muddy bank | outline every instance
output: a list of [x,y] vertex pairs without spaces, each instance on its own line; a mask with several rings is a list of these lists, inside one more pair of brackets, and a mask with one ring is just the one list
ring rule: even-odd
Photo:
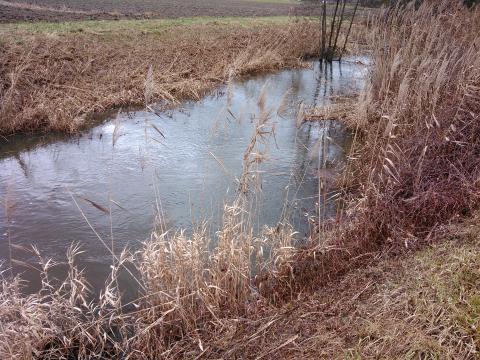
[[220,0],[190,0],[186,1],[166,0],[157,1],[149,0],[128,0],[114,1],[72,0],[66,1],[48,0],[38,1],[19,0],[15,1],[0,1],[0,22],[33,21],[56,21],[116,19],[177,18],[203,16],[232,17],[247,16],[316,16],[320,14],[319,6],[314,2],[307,2],[275,3],[235,0],[224,1]]

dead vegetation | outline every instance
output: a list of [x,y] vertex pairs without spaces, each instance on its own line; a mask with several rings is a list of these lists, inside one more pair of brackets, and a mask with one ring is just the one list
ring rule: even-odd
[[[387,10],[378,17],[374,31],[374,64],[368,86],[358,102],[351,126],[357,130],[349,164],[342,182],[348,202],[345,211],[334,222],[324,224],[309,246],[298,250],[293,250],[291,229],[285,223],[254,238],[244,191],[225,209],[223,226],[214,242],[202,226],[189,238],[183,232],[170,233],[161,224],[135,261],[141,270],[144,296],[132,305],[136,309],[125,314],[114,279],[117,271],[129,258],[126,254],[116,260],[111,279],[97,305],[84,301],[86,291],[81,273],[74,266],[74,249],[69,256],[70,276],[60,290],[49,283],[46,268],[51,264],[40,260],[44,280],[41,292],[28,297],[20,296],[17,280],[3,279],[0,306],[0,354],[6,358],[117,357],[136,359],[167,358],[346,358],[436,358],[441,357],[476,358],[478,343],[478,240],[476,228],[469,228],[460,247],[448,242],[409,258],[404,255],[446,237],[445,224],[472,213],[479,203],[479,145],[480,75],[479,12],[445,1]],[[239,187],[248,192],[256,162],[262,159],[258,144],[266,134],[264,126],[268,117],[259,99],[259,114],[251,144],[244,156],[244,174]],[[170,82],[149,80],[148,98],[167,98],[168,88],[155,87]],[[199,97],[204,86],[195,90],[188,86],[196,83],[189,79],[176,83],[178,92]],[[145,98],[145,76],[138,70],[138,100]],[[260,69],[281,66],[283,57],[273,62],[271,53]],[[247,60],[241,60],[238,73],[249,69]],[[266,53],[264,47],[256,45],[255,58]],[[218,66],[225,77],[230,67],[208,63],[212,67]],[[287,53],[296,61],[298,53],[290,48]],[[256,269],[263,271],[252,281]],[[207,78],[198,78],[199,84],[204,84]],[[307,295],[322,286],[322,291]]]
[[5,34],[0,39],[0,77],[2,81],[0,89],[0,132],[5,135],[16,132],[37,130],[74,132],[85,123],[85,119],[94,112],[117,107],[145,103],[145,82],[150,68],[150,101],[163,101],[174,103],[182,99],[199,99],[214,86],[227,80],[230,73],[240,76],[265,71],[270,71],[289,66],[298,66],[301,58],[318,53],[318,46],[309,40],[318,36],[318,28],[311,22],[291,22],[291,24],[247,27],[238,25],[191,25],[183,27],[172,27],[153,32],[109,33],[105,34],[85,33],[73,33]]
[[379,251],[394,254],[417,249],[434,240],[437,227],[460,215],[467,216],[479,205],[479,161],[480,145],[478,141],[480,102],[479,9],[470,10],[461,4],[442,2],[425,2],[417,9],[412,5],[385,10],[375,22],[373,64],[367,89],[361,95],[349,125],[356,133],[350,161],[341,184],[346,196],[350,198],[345,211],[336,218],[340,224],[325,224],[317,238],[318,245],[300,251],[277,273],[264,274],[266,297],[273,293],[275,300],[292,298],[297,294],[324,284],[367,261]]
[[477,359],[479,350],[479,332],[480,310],[478,302],[480,240],[477,214],[474,218],[452,226],[442,227],[436,244],[415,254],[378,260],[373,258],[362,267],[353,270],[339,281],[311,294],[304,294],[277,309],[267,309],[257,314],[259,320],[240,323],[236,328],[236,335],[229,339],[211,339],[218,352],[207,354],[206,358],[293,359]]
[[[87,301],[89,294],[88,285],[82,273],[75,265],[75,257],[81,250],[73,246],[67,255],[68,276],[60,286],[49,279],[49,268],[58,265],[43,259],[37,249],[21,248],[32,253],[40,260],[34,265],[22,263],[18,265],[36,268],[42,279],[42,289],[36,293],[26,297],[21,294],[21,286],[19,278],[11,279],[5,271],[0,309],[3,327],[0,332],[0,355],[6,358],[29,358],[52,359],[67,357],[87,359],[94,357],[106,358],[124,357],[138,359],[192,357],[214,350],[210,347],[211,336],[231,337],[239,321],[250,322],[257,312],[259,298],[252,277],[256,271],[275,267],[293,251],[293,231],[288,224],[279,225],[275,229],[265,228],[259,236],[254,233],[254,212],[249,196],[255,187],[259,174],[258,167],[262,160],[267,138],[274,133],[269,121],[271,115],[265,104],[266,86],[258,100],[258,114],[254,121],[254,130],[244,155],[243,174],[238,181],[238,195],[233,202],[225,206],[222,226],[214,236],[207,229],[207,224],[202,224],[188,235],[182,230],[175,232],[165,227],[160,198],[157,204],[158,224],[144,248],[134,256],[125,252],[113,258],[112,272],[99,298],[92,302]],[[121,292],[116,281],[119,271],[134,265],[140,274],[138,278],[131,272],[132,280],[137,282],[144,295],[130,304],[122,304]],[[108,248],[107,243],[97,234],[99,240]],[[87,200],[97,209],[97,204]]]

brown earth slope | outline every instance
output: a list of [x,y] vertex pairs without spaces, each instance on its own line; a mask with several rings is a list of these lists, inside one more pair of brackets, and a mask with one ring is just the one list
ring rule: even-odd
[[279,359],[478,359],[480,346],[480,251],[479,220],[478,216],[473,219],[443,228],[444,234],[437,244],[416,254],[398,258],[372,259],[370,265],[353,271],[337,284],[331,284],[308,296],[303,296],[279,310],[268,310],[259,320],[248,325],[239,324],[233,337],[226,344],[224,339],[211,343],[206,358]]

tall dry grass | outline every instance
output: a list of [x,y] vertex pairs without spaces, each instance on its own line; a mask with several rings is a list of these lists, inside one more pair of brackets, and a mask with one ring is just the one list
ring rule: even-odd
[[269,293],[278,291],[277,298],[288,298],[309,288],[325,284],[357,266],[373,261],[384,253],[395,254],[416,249],[434,240],[437,227],[457,217],[468,215],[478,206],[480,198],[480,121],[480,8],[469,9],[460,2],[444,1],[426,1],[416,7],[413,3],[384,10],[373,22],[373,64],[366,89],[360,97],[352,115],[348,116],[349,126],[357,132],[343,185],[347,202],[346,211],[341,215],[342,222],[318,236],[319,243],[299,252],[277,273],[265,274],[263,281],[269,285]]
[[205,24],[201,25],[174,26],[158,31],[96,34],[91,32],[63,33],[14,33],[2,35],[0,39],[0,81],[0,133],[7,134],[22,131],[49,131],[54,130],[73,132],[85,123],[87,117],[94,112],[121,106],[144,104],[145,80],[150,74],[149,101],[161,101],[175,103],[182,99],[199,99],[214,86],[226,81],[231,73],[238,76],[277,69],[288,66],[298,66],[302,58],[318,53],[318,46],[313,40],[319,31],[312,21],[292,21],[286,24],[254,26]]
[[[1,359],[48,359],[71,358],[90,358],[96,355],[107,357],[114,357],[122,353],[124,340],[128,330],[125,321],[127,316],[121,316],[120,295],[116,283],[118,272],[129,259],[124,252],[112,269],[110,277],[107,281],[99,302],[90,302],[88,286],[81,269],[75,265],[75,260],[82,250],[73,244],[67,252],[67,260],[65,264],[58,264],[43,258],[36,248],[28,249],[39,261],[35,264],[22,264],[37,269],[41,279],[41,288],[37,293],[25,296],[22,291],[23,286],[19,276],[13,279],[4,270],[0,278],[1,287],[0,296],[0,355]],[[60,283],[51,277],[50,268],[62,265],[67,267],[67,277]]]
[[[417,248],[435,239],[436,228],[460,215],[466,215],[478,205],[479,196],[480,68],[479,9],[469,10],[461,5],[443,2],[424,2],[418,9],[411,6],[388,9],[375,19],[373,67],[368,85],[358,103],[352,127],[357,129],[356,143],[347,170],[352,175],[344,180],[351,197],[340,224],[326,224],[322,233],[310,247],[293,250],[291,229],[286,225],[266,230],[259,236],[254,236],[246,199],[255,171],[255,164],[262,159],[260,146],[268,116],[259,100],[259,113],[250,145],[244,156],[244,176],[239,180],[240,190],[238,198],[225,208],[223,225],[214,239],[202,225],[190,236],[182,232],[170,233],[160,224],[137,259],[143,278],[144,296],[131,305],[137,309],[125,314],[114,282],[109,282],[97,305],[84,301],[85,287],[81,274],[73,265],[61,292],[48,281],[48,262],[43,262],[44,290],[29,297],[22,297],[18,289],[18,280],[5,279],[2,283],[0,350],[2,355],[28,358],[91,357],[162,358],[230,357],[238,355],[239,343],[250,344],[258,340],[259,334],[284,316],[280,314],[264,319],[260,315],[272,305],[295,298],[302,292],[329,282],[354,267],[373,261],[384,253],[397,253]],[[244,324],[260,324],[252,335],[241,332]],[[115,279],[115,270],[130,258],[125,254],[114,269],[111,279]],[[287,346],[297,339],[297,334],[278,346]],[[275,348],[262,353],[266,357],[273,356]],[[251,276],[260,270],[253,283]]]
[[480,130],[480,9],[469,10],[459,1],[424,2],[417,10],[413,5],[391,9],[380,16],[375,34],[376,50],[374,57],[375,68],[366,91],[359,101],[357,126],[363,130],[363,144],[359,151],[361,161],[353,163],[352,170],[364,185],[359,208],[366,220],[363,232],[357,232],[357,239],[363,237],[374,243],[388,240],[395,248],[414,248],[430,238],[436,226],[458,215],[467,215],[478,204],[480,172],[479,164],[480,144],[478,137]]
[[[253,321],[261,301],[254,279],[255,273],[275,267],[289,257],[294,248],[294,230],[285,222],[274,228],[265,227],[259,234],[255,231],[254,194],[268,138],[274,134],[270,111],[265,104],[266,86],[258,99],[258,113],[253,120],[254,125],[250,141],[244,153],[243,174],[238,180],[238,195],[232,202],[225,205],[222,225],[215,234],[208,232],[206,222],[195,228],[191,234],[166,228],[163,220],[161,202],[157,199],[158,221],[151,237],[137,254],[131,255],[124,251],[120,256],[115,256],[112,271],[98,299],[90,300],[89,286],[80,270],[75,266],[75,259],[82,250],[73,245],[67,255],[67,277],[60,285],[50,278],[49,269],[58,265],[42,258],[38,249],[20,248],[33,253],[39,260],[37,264],[19,263],[38,271],[42,280],[41,288],[36,294],[23,296],[21,281],[5,272],[0,293],[0,357],[25,359],[92,358],[124,358],[139,359],[193,357],[214,349],[210,348],[211,344],[231,340],[239,323]],[[133,266],[138,270],[141,296],[132,303],[123,304],[117,280],[119,272]]]
[[273,229],[266,227],[257,235],[255,229],[255,212],[252,196],[257,191],[256,184],[260,173],[259,168],[264,159],[265,147],[269,137],[274,136],[274,129],[270,121],[271,115],[265,104],[266,86],[258,98],[258,113],[255,118],[252,135],[244,153],[242,175],[238,180],[238,196],[224,207],[222,225],[214,235],[208,232],[206,223],[195,228],[192,234],[188,235],[183,231],[171,232],[163,225],[161,202],[157,205],[159,217],[156,230],[139,254],[139,269],[146,287],[146,295],[142,302],[143,314],[136,318],[136,335],[129,341],[132,348],[141,350],[145,357],[193,357],[214,351],[210,346],[232,338],[239,323],[252,321],[258,309],[259,295],[253,276],[258,272],[273,268],[294,250],[294,231],[286,222]]

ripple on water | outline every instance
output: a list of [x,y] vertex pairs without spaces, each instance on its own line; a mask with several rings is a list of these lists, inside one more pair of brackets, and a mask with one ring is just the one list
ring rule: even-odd
[[[14,137],[0,144],[0,193],[15,205],[7,213],[4,206],[0,207],[1,241],[5,245],[7,241],[7,227],[11,243],[22,245],[35,244],[46,257],[62,260],[70,243],[80,241],[85,252],[80,259],[87,268],[92,282],[101,284],[109,265],[109,253],[91,230],[72,201],[70,193],[75,195],[85,215],[97,231],[110,242],[110,227],[112,223],[115,248],[120,249],[126,246],[137,247],[149,235],[154,220],[155,190],[159,195],[168,226],[191,229],[192,221],[210,218],[213,224],[219,224],[223,203],[234,194],[236,186],[234,180],[241,172],[243,155],[253,131],[253,120],[258,114],[257,100],[263,86],[267,84],[266,105],[271,111],[271,120],[275,125],[275,138],[268,142],[268,158],[264,165],[263,184],[257,218],[260,224],[274,225],[279,219],[288,189],[289,200],[302,199],[292,219],[299,233],[306,233],[309,227],[303,212],[314,213],[315,197],[318,193],[318,176],[327,176],[317,170],[320,163],[334,167],[343,161],[344,150],[350,140],[339,125],[332,122],[304,124],[299,130],[295,124],[296,111],[300,102],[310,105],[318,105],[328,102],[328,96],[359,91],[367,67],[354,61],[347,61],[322,71],[316,62],[312,69],[287,70],[234,83],[232,99],[229,110],[224,90],[197,102],[185,102],[181,107],[159,116],[143,111],[120,113],[116,120],[110,118],[79,136],[69,137],[57,134],[46,136]],[[111,218],[80,197],[107,208],[109,197],[115,201],[111,208]],[[288,109],[278,116],[277,109],[287,90]],[[14,257],[26,261],[32,261],[30,254],[15,252]],[[8,259],[8,246],[1,246],[0,258]],[[318,144],[330,137],[328,146]],[[335,207],[329,205],[329,211],[335,213]],[[111,146],[115,132],[116,142]]]

